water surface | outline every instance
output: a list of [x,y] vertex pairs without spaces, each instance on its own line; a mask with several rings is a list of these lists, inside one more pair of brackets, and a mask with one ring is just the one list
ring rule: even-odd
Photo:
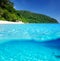
[[9,26],[9,24],[3,25],[1,23],[0,28],[0,61],[60,61],[60,27],[59,29],[60,25],[60,24],[23,24],[19,25],[13,24],[15,25],[10,24]]

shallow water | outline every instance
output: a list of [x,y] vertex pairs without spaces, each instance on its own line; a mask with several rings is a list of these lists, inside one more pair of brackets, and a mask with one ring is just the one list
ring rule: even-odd
[[0,25],[0,61],[60,61],[60,56],[59,58],[60,54],[60,38],[59,40],[60,36],[60,28],[59,30],[60,24],[31,24],[17,25],[12,25],[6,24],[8,25]]

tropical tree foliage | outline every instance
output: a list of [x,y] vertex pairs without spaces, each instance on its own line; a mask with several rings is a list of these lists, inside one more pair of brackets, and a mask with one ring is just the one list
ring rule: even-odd
[[17,11],[17,15],[21,18],[23,22],[34,23],[57,23],[57,20],[49,17],[49,16],[44,15],[42,14],[38,14],[27,11]]
[[18,21],[22,21],[28,23],[58,23],[57,20],[45,15],[41,14],[34,13],[27,11],[16,10],[14,7],[14,4],[9,0],[0,0],[0,21],[1,19],[9,21],[14,21],[14,22],[18,20]]

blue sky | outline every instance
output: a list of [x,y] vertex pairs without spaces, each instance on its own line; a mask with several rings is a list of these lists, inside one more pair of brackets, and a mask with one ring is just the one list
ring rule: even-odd
[[60,23],[60,0],[12,0],[14,3],[14,7],[18,10],[26,10],[38,13],[47,15],[58,20]]

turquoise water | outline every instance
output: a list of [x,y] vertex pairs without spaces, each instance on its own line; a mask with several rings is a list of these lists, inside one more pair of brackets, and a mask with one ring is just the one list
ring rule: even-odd
[[8,25],[10,24],[2,25],[1,23],[0,28],[0,61],[60,61],[60,27],[59,29],[60,25],[60,24],[27,24],[15,25],[17,24],[13,25],[12,24]]

